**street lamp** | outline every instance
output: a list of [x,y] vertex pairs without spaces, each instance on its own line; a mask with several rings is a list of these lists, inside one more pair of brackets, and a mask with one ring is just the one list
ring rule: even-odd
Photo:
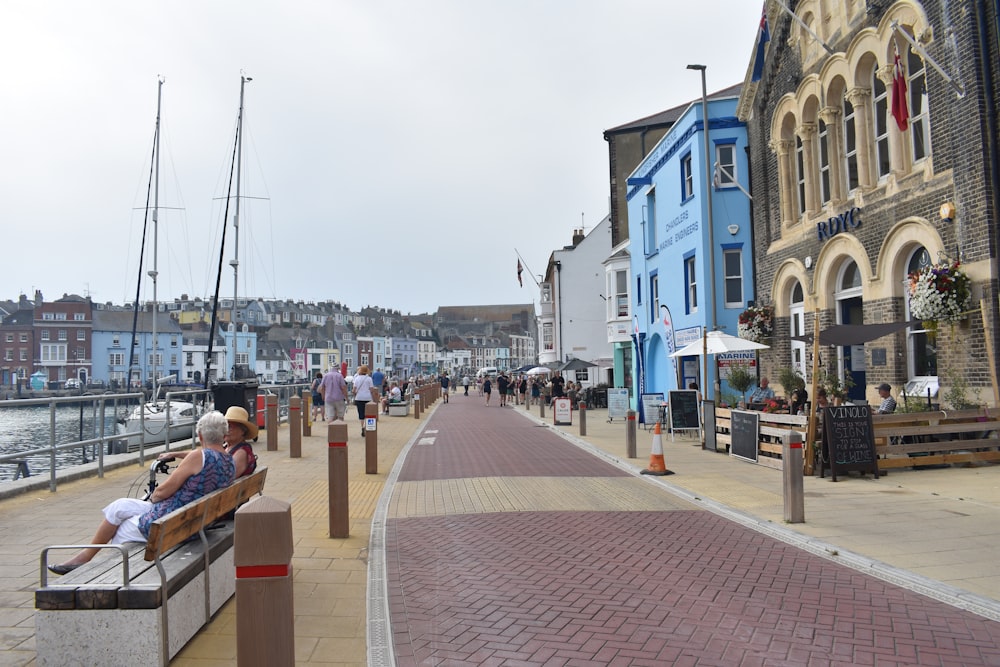
[[[716,280],[714,234],[712,191],[713,184],[712,173],[712,161],[710,152],[709,123],[709,113],[707,95],[706,72],[707,66],[699,64],[689,64],[686,69],[701,71],[704,148],[705,178],[704,186],[706,195],[709,255],[710,289],[711,327],[713,331],[717,329],[716,308]],[[714,385],[714,394],[713,398],[717,398],[721,391],[720,382],[716,373]],[[707,350],[703,350],[703,373],[707,383]],[[707,347],[707,334],[703,338],[705,347]]]

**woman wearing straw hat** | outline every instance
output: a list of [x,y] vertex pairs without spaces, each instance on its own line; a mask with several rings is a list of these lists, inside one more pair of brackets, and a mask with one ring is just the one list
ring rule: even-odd
[[[257,457],[249,440],[256,440],[259,431],[257,425],[250,420],[247,410],[238,406],[230,406],[225,414],[228,425],[228,429],[225,435],[225,448],[232,458],[235,465],[235,474],[234,479],[250,475],[257,469]],[[183,451],[163,452],[158,456],[158,460],[182,459],[194,450]]]

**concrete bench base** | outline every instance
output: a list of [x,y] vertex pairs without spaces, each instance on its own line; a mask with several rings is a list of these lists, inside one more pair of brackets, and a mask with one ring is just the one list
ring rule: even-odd
[[405,417],[409,415],[409,402],[403,403],[389,404],[388,406],[389,416],[396,416]]
[[[201,541],[192,541],[178,547],[162,560],[168,572],[167,591],[168,656],[163,656],[163,592],[156,569],[151,562],[141,569],[143,544],[129,561],[136,566],[129,586],[121,586],[120,562],[118,558],[107,559],[107,574],[99,574],[100,564],[95,569],[95,575],[90,583],[70,581],[36,591],[36,644],[37,664],[41,667],[63,665],[166,665],[210,619],[206,617],[204,559]],[[214,615],[235,593],[234,560],[232,523],[227,521],[227,527],[210,531],[209,613]],[[118,583],[110,583],[110,572],[116,572]],[[77,571],[63,578],[75,576]],[[87,608],[102,606],[111,608]]]

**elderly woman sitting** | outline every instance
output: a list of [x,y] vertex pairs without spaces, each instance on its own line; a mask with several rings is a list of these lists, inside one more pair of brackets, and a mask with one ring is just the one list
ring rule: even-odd
[[402,402],[402,392],[398,381],[394,381],[390,390],[381,400],[381,405],[383,414],[388,414],[390,404],[398,403]]
[[[150,526],[154,521],[192,501],[231,483],[235,475],[235,465],[232,458],[225,450],[225,436],[230,424],[220,412],[214,411],[206,414],[199,419],[195,430],[203,448],[189,453],[165,480],[154,491],[149,501],[132,498],[121,498],[106,506],[103,511],[104,517],[91,543],[95,545],[146,541]],[[57,574],[65,574],[90,561],[100,550],[96,547],[87,547],[65,563],[49,566],[49,570]]]

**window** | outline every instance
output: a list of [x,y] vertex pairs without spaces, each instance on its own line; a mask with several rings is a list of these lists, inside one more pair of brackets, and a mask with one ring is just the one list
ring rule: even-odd
[[170,342],[170,346],[176,348],[178,345],[178,338],[176,335],[172,335],[171,338]]
[[853,191],[859,186],[856,122],[854,106],[845,98],[843,102],[844,145],[844,154],[845,158],[848,190]]
[[636,303],[641,306],[642,303],[642,280],[641,276],[637,276],[636,281],[637,279]]
[[887,89],[883,83],[873,71],[873,119],[875,131],[875,155],[878,178],[882,178],[888,175],[890,171],[890,163],[888,129],[888,100]]
[[5,361],[13,361],[14,359],[14,350],[9,348],[5,350],[5,355],[4,357]]
[[551,284],[547,283],[543,283],[541,286],[541,303],[552,303],[552,297]]
[[737,184],[736,173],[736,155],[735,144],[720,144],[716,146],[716,159],[715,186],[721,188],[733,187]]
[[821,204],[826,204],[830,202],[831,198],[830,163],[830,156],[828,140],[828,129],[827,125],[823,120],[819,120],[817,138],[818,143],[820,200]]
[[67,339],[67,330],[61,329],[59,330],[58,331],[58,340],[61,341],[66,341]]
[[687,312],[692,313],[697,312],[698,301],[697,296],[697,279],[695,257],[691,256],[684,259],[685,274],[686,300]]
[[19,357],[20,357],[20,361],[27,361],[28,359],[27,354],[27,350],[23,348],[22,348],[18,351],[20,352]]
[[86,339],[86,330],[82,329],[78,329],[77,332],[77,337],[76,337],[78,341],[85,341]]
[[41,331],[41,341],[49,341],[50,339],[50,334],[49,330],[45,329]]
[[54,314],[50,312],[47,312],[43,313],[43,320],[54,320]]
[[723,254],[724,263],[725,303],[725,308],[743,308],[743,293],[742,254],[741,247],[724,249]]
[[795,142],[795,157],[797,173],[796,176],[797,183],[798,215],[801,216],[806,211],[806,181],[804,151],[804,147],[801,138],[796,135]]
[[360,356],[360,363],[363,365],[368,365],[369,361],[369,355],[366,353],[362,353]]
[[657,251],[656,214],[656,203],[655,190],[651,188],[646,197],[646,204],[643,208],[643,224],[645,228],[646,240],[645,251],[649,254]]
[[[907,329],[908,339],[907,361],[909,377],[938,376],[936,341],[928,335],[928,331],[920,324],[914,325]],[[907,264],[907,274],[914,273],[919,271],[932,263],[929,253],[923,246],[919,246],[913,252]],[[909,300],[908,297],[905,301],[906,310],[905,315],[908,320],[910,319]]]
[[681,172],[681,187],[682,201],[686,201],[694,196],[694,181],[692,163],[692,156],[690,152],[681,158],[680,162]]
[[9,333],[7,334],[6,335],[6,342],[10,343],[14,342],[14,334],[10,333]]
[[83,313],[74,313],[74,318],[72,318],[76,321],[85,321],[85,314]]
[[923,61],[910,47],[907,51],[907,68],[909,72],[908,86],[909,98],[909,126],[913,152],[913,162],[923,160],[929,153],[929,147],[930,135],[928,127],[928,114],[929,106],[926,83],[926,72]]
[[615,293],[616,318],[627,318],[629,315],[629,309],[627,287],[628,289],[627,276],[627,271],[615,271],[616,295]]
[[655,322],[658,318],[659,305],[658,284],[658,275],[653,272],[650,276],[650,304],[651,306],[650,321]]
[[120,336],[116,333],[113,337],[112,342],[112,346],[117,347],[121,346],[120,345]]
[[114,366],[123,366],[125,362],[124,361],[124,354],[119,352],[109,353],[109,365]]
[[56,313],[55,318],[56,320],[61,321],[65,321],[67,318],[67,314],[62,312],[58,313]]
[[46,362],[57,362],[66,360],[66,345],[50,344],[52,345],[41,345],[40,349],[41,353],[41,361]]
[[249,364],[249,355],[246,353],[235,353],[236,364],[245,365]]
[[162,366],[163,363],[162,358],[162,354],[158,353],[156,354],[150,354],[148,357],[148,366]]
[[28,337],[26,333],[21,333],[20,336],[20,342],[25,343],[28,341]]
[[86,360],[86,349],[81,346],[76,348],[75,353],[75,358],[79,360]]
[[177,365],[177,355],[175,354],[171,354],[170,359],[170,363],[173,368]]
[[554,349],[553,328],[553,323],[547,322],[543,323],[542,340],[542,349],[546,351],[551,351]]
[[[800,283],[796,282],[792,290],[790,302],[790,333],[792,337],[804,335],[804,306],[803,291]],[[791,340],[791,356],[792,368],[798,372],[803,378],[807,377],[806,370],[806,343],[802,341]]]

